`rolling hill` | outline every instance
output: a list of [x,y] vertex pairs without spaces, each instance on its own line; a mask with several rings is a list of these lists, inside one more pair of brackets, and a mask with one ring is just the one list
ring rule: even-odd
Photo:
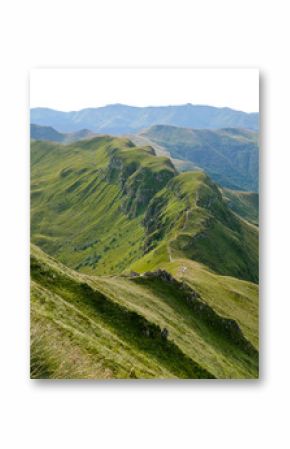
[[226,128],[230,127],[239,128],[247,128],[255,130],[259,128],[259,113],[247,113],[227,108],[218,108],[209,106],[188,104],[176,106],[144,107],[136,107],[119,104],[113,104],[102,107],[83,109],[79,111],[64,112],[46,108],[31,108],[31,123],[43,126],[50,126],[61,132],[75,132],[82,128],[89,129],[96,133],[118,135],[133,133],[134,134],[139,132],[143,129],[157,124],[172,125],[181,127],[200,128]]
[[183,128],[170,126],[156,125],[143,132],[141,135],[152,141],[152,145],[156,144],[163,148],[175,159],[187,160],[204,170],[217,182],[222,186],[230,189],[252,191],[257,192],[259,183],[259,157],[258,136],[257,132],[251,130],[230,128],[213,130]]
[[128,378],[256,378],[258,373],[258,229],[230,210],[219,189],[205,173],[198,171],[179,174],[169,158],[156,155],[152,146],[137,147],[128,139],[103,135],[69,144],[35,141],[31,141],[31,238],[33,243],[31,272],[32,324],[31,377],[36,378]]

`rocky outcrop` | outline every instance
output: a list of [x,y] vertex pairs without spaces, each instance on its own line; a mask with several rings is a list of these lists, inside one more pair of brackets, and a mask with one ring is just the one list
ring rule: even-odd
[[194,290],[187,284],[174,278],[170,273],[165,270],[159,269],[152,272],[145,272],[142,277],[137,278],[135,282],[145,282],[153,280],[158,280],[168,284],[168,287],[172,290],[175,297],[187,304],[193,314],[203,321],[206,325],[210,327],[212,331],[218,332],[222,336],[230,340],[234,344],[242,349],[250,355],[257,355],[257,351],[244,336],[238,324],[235,320],[221,316],[203,300],[198,292]]
[[[136,157],[132,158],[126,151],[111,150],[110,155],[110,161],[107,169],[106,180],[110,183],[118,183],[123,196],[122,209],[131,219],[144,212],[150,201],[157,192],[161,190],[176,173],[175,168],[169,160],[159,159],[150,151],[136,148]],[[150,162],[155,159],[156,164],[153,166]]]
[[159,269],[156,271],[150,272],[145,272],[143,275],[144,278],[159,279],[166,282],[175,283],[177,282],[171,274],[165,270]]

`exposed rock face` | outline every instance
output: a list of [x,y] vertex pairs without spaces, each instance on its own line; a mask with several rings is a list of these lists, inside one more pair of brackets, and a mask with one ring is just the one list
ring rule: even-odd
[[[144,252],[146,253],[153,249],[156,245],[158,241],[162,239],[164,235],[166,230],[166,226],[160,224],[160,219],[161,215],[164,207],[165,207],[167,202],[167,198],[158,195],[153,198],[148,207],[145,213],[143,221],[144,226],[146,230],[146,235],[147,237],[144,243]],[[174,226],[174,223],[171,224]]]
[[172,172],[165,170],[160,173],[155,173],[150,169],[142,167],[139,167],[126,181],[123,186],[124,203],[123,204],[125,213],[129,215],[131,218],[135,217],[144,211],[155,194],[165,186],[172,176]]
[[111,150],[110,162],[107,170],[106,179],[109,183],[119,183],[123,197],[122,210],[132,219],[144,211],[155,194],[163,188],[176,173],[176,171],[170,160],[161,160],[158,169],[151,166],[149,162],[153,159],[159,160],[153,153],[147,150],[141,150],[136,148],[135,152],[142,151],[142,158],[136,158],[132,160],[126,156],[126,152],[121,152],[114,149]]
[[147,278],[151,278],[160,279],[166,282],[176,283],[177,282],[170,273],[165,270],[159,269],[157,271],[151,272],[145,272],[143,276],[143,277]]

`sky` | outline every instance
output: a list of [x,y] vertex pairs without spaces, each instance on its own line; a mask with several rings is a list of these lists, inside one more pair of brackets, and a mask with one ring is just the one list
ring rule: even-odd
[[96,68],[92,69],[33,69],[30,74],[30,107],[46,107],[64,111],[78,110],[89,107],[97,107],[112,104],[119,103],[135,106],[148,106],[175,105],[188,103],[209,105],[219,107],[226,107],[247,112],[259,112],[259,71],[255,69],[171,69],[164,68],[158,69]]

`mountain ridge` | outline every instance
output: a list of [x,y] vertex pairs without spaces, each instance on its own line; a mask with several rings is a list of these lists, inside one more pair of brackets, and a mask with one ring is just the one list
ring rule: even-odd
[[97,133],[117,135],[135,133],[156,124],[164,124],[196,128],[204,128],[209,129],[213,128],[232,127],[249,128],[257,130],[259,127],[259,113],[248,113],[227,108],[219,108],[211,106],[186,104],[185,105],[153,106],[145,107],[129,106],[121,104],[116,104],[95,108],[88,108],[77,111],[64,112],[48,108],[32,108],[30,113],[31,117],[31,122],[40,125],[51,126],[60,132],[74,132],[81,128],[87,128]]
[[[169,158],[155,156],[150,147],[136,147],[129,139],[100,136],[92,139],[81,141],[66,146],[45,142],[31,142],[32,180],[32,241],[54,257],[57,253],[62,262],[72,267],[91,272],[97,270],[96,274],[117,269],[122,271],[144,257],[148,260],[148,253],[161,245],[168,245],[168,239],[173,240],[169,247],[183,257],[195,258],[213,267],[221,274],[233,275],[257,282],[257,258],[256,254],[257,232],[236,217],[226,205],[216,185],[202,172],[177,173]],[[220,245],[232,255],[226,265],[221,254],[218,258],[214,243],[216,239],[220,239]],[[111,264],[112,260],[118,261],[114,269]],[[163,256],[165,260],[169,257],[167,252]],[[82,214],[79,207],[82,203]]]
[[228,191],[227,198],[214,182],[202,171],[179,173],[168,157],[158,156],[151,145],[137,146],[127,137],[99,136],[66,144],[31,140],[31,305],[31,378],[205,378],[257,378],[259,369],[258,300],[258,228],[248,223],[230,210],[227,202],[232,201],[240,211],[252,215],[252,197],[236,197]]

